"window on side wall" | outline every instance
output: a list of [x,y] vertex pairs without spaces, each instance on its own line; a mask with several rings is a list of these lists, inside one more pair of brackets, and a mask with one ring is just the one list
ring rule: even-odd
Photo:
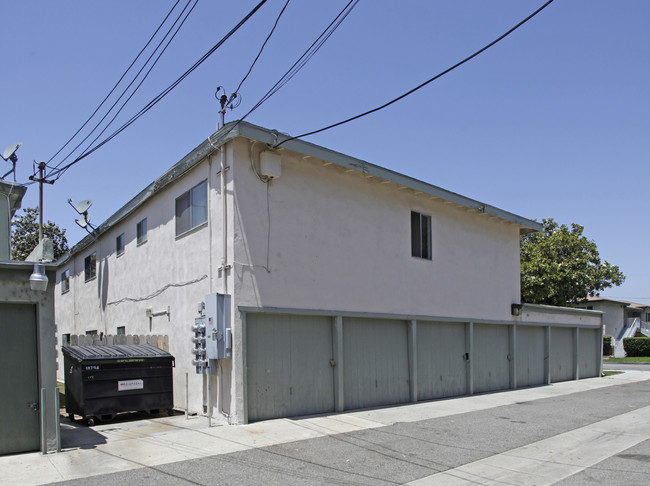
[[138,223],[137,224],[136,232],[137,240],[137,245],[144,244],[147,240],[147,218],[145,218]]
[[95,278],[96,276],[96,252],[94,252],[85,258],[84,263],[84,268],[85,280],[86,282]]
[[116,250],[117,256],[119,256],[123,254],[125,250],[125,234],[123,233],[116,237]]
[[432,258],[431,243],[431,216],[425,215],[411,210],[411,236],[412,256],[415,257],[431,260]]
[[118,326],[117,329],[117,335],[124,335],[126,334],[125,330],[125,326]]
[[62,334],[62,345],[69,346],[71,342],[71,335],[68,333],[64,333],[66,334]]
[[207,221],[207,180],[205,180],[194,187],[177,198],[175,206],[176,228],[176,237],[198,226]]
[[60,280],[61,282],[61,292],[62,294],[67,293],[70,289],[70,271],[71,270],[67,269],[66,270],[62,272]]

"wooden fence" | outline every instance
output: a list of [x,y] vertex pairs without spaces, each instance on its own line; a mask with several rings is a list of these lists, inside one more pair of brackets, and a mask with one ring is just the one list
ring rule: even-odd
[[169,350],[169,339],[167,335],[81,335],[70,335],[70,339],[69,343],[62,343],[70,345],[122,345],[145,344],[150,344],[168,352]]

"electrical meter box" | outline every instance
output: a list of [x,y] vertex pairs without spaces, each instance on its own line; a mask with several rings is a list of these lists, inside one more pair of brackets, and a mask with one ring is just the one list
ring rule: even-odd
[[228,358],[232,358],[232,353],[231,294],[213,294],[207,295],[205,301],[205,319],[206,323],[205,336],[206,342],[205,346],[207,359],[211,360]]

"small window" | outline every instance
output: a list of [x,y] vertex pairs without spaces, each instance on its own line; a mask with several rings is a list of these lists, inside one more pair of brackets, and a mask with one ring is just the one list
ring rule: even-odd
[[175,210],[176,222],[176,234],[177,236],[207,221],[207,179],[186,192],[176,199],[176,206]]
[[137,225],[136,231],[137,235],[137,245],[144,244],[147,240],[147,218],[142,219]]
[[85,332],[86,335],[97,335],[97,330],[90,330]]
[[125,335],[125,326],[118,326],[117,329],[117,335]]
[[116,237],[116,250],[117,256],[119,256],[124,253],[125,247],[125,234],[123,233]]
[[71,335],[68,333],[64,333],[66,334],[62,334],[62,345],[64,345],[69,346],[71,341]]
[[63,272],[62,273],[60,278],[61,284],[61,293],[63,294],[69,291],[70,289],[70,270],[68,269]]
[[411,232],[412,256],[415,257],[431,260],[432,258],[431,243],[431,216],[424,215],[415,211],[411,211]]
[[85,280],[86,282],[95,278],[96,276],[96,252],[94,252],[85,258],[84,265]]

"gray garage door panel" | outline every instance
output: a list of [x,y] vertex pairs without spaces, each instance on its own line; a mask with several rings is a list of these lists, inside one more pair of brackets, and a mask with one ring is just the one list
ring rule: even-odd
[[474,379],[474,393],[506,389],[510,387],[510,367],[508,359],[509,351],[509,331],[506,325],[485,325],[475,324],[474,329],[474,359],[473,367]]
[[467,394],[467,380],[466,363],[464,359],[465,349],[465,323],[423,322],[418,322],[417,331],[417,352],[418,400],[424,400],[461,395]]
[[599,375],[600,362],[602,352],[598,352],[599,347],[600,329],[591,329],[581,328],[579,331],[579,349],[578,353],[579,375],[579,379],[595,377]]
[[334,411],[334,389],[332,361],[332,326],[330,318],[305,316],[258,314],[249,314],[247,318],[246,328],[247,350],[247,382],[248,416],[250,421],[329,412]]
[[518,326],[516,332],[516,344],[517,348],[516,359],[517,381],[517,387],[534,386],[544,384],[545,348],[545,331],[543,327],[530,327]]
[[574,329],[569,328],[551,327],[550,357],[551,361],[551,382],[556,382],[572,380],[574,377]]
[[[40,426],[38,409],[39,397],[36,310],[34,305],[18,304],[0,304],[0,330],[2,337],[0,341],[0,354],[4,369],[0,376],[0,454],[4,454],[38,450],[40,445]],[[36,410],[30,407],[32,403],[36,405]]]
[[381,320],[354,318],[346,318],[343,322],[345,409],[353,409],[409,402],[409,387],[407,333],[406,321],[394,320]]

